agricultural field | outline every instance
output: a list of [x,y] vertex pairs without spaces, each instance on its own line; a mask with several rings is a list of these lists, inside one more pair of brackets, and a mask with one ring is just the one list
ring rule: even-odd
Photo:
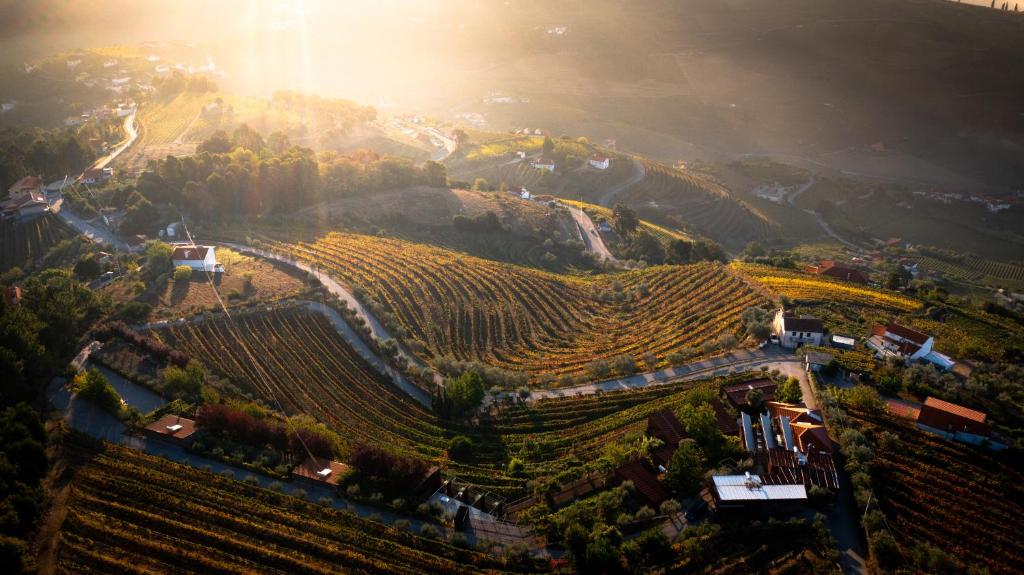
[[191,155],[195,150],[197,142],[186,138],[187,133],[193,124],[199,117],[204,105],[216,98],[212,93],[204,93],[189,91],[184,91],[173,95],[157,96],[140,106],[137,118],[139,130],[139,138],[134,144],[118,157],[116,163],[129,172],[141,172],[150,160],[161,159],[169,155],[178,156]]
[[850,410],[854,426],[874,441],[875,455],[871,465],[874,497],[903,553],[908,553],[917,545],[925,543],[949,554],[965,572],[968,567],[981,567],[994,574],[1020,573],[1024,568],[1024,541],[1017,535],[1024,527],[1024,474],[1006,456],[944,440],[919,430],[911,424],[886,414],[875,414]]
[[1024,265],[1017,263],[994,261],[971,255],[956,259],[922,255],[909,257],[914,261],[926,272],[936,272],[952,281],[970,284],[1003,287],[1009,288],[1014,291],[1024,289]]
[[[188,316],[220,308],[220,303],[210,283],[211,278],[225,305],[231,306],[242,305],[257,301],[267,302],[295,296],[307,288],[305,275],[291,268],[269,261],[241,254],[225,248],[217,248],[217,260],[224,265],[224,273],[209,276],[194,271],[190,280],[178,281],[168,278],[157,285],[139,286],[136,281],[120,280],[103,289],[117,301],[137,300],[153,305],[150,318],[154,320]],[[140,295],[135,291],[140,288],[145,290]]]
[[66,457],[74,471],[54,559],[57,574],[112,573],[249,573],[253,572],[336,573],[341,565],[346,573],[501,572],[506,566],[483,554],[399,530],[355,515],[110,444],[97,447],[72,436],[65,447]]
[[[379,444],[405,454],[443,462],[449,474],[503,496],[521,495],[526,479],[569,473],[598,458],[606,445],[642,431],[648,414],[658,409],[713,399],[724,379],[663,385],[615,393],[543,400],[531,405],[502,405],[493,409],[477,426],[471,427],[442,420],[381,376],[348,346],[325,317],[299,308],[236,315],[234,323],[224,319],[154,330],[151,334],[197,358],[253,396],[271,403],[266,384],[256,385],[255,381],[269,382],[288,414],[305,413],[323,422],[352,444]],[[449,440],[456,435],[468,436],[475,445],[471,459],[450,460],[446,452]],[[524,476],[516,478],[506,474],[507,463],[514,455],[524,461]]]
[[761,265],[736,262],[731,265],[733,269],[757,282],[777,294],[801,302],[825,301],[842,304],[850,304],[867,308],[886,310],[899,313],[911,312],[921,309],[922,305],[919,301],[895,292],[867,287],[852,283],[833,280],[804,273]]
[[5,271],[13,267],[28,267],[47,254],[50,249],[61,241],[70,239],[77,234],[56,216],[51,214],[45,214],[26,222],[18,222],[6,220],[0,221],[0,271]]
[[708,180],[653,162],[645,162],[646,175],[643,180],[627,189],[618,199],[636,209],[641,216],[651,218],[655,214],[660,214],[660,220],[709,237],[733,249],[741,247],[750,241],[770,239],[778,236],[780,232],[778,225],[763,213],[742,200],[736,198],[725,188]]
[[740,312],[766,300],[731,269],[711,263],[682,266],[662,266],[620,274],[577,277],[551,274],[392,239],[333,232],[315,242],[278,246],[300,259],[312,262],[343,282],[361,290],[386,309],[385,320],[391,319],[434,356],[451,356],[460,360],[474,360],[539,378],[583,374],[592,361],[625,354],[637,359],[649,352],[660,360],[684,348],[693,348],[738,331]]

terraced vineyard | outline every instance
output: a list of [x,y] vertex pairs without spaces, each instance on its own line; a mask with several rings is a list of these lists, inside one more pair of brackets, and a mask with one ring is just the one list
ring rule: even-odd
[[46,214],[26,222],[0,221],[0,271],[5,271],[13,267],[26,267],[36,260],[44,256],[51,247],[62,240],[68,239],[76,235],[74,231],[62,222],[56,215]]
[[[737,331],[741,311],[765,300],[729,268],[709,263],[686,266],[664,266],[621,274],[578,279],[475,258],[437,248],[388,239],[333,232],[315,242],[285,246],[295,257],[314,263],[343,282],[361,288],[385,307],[413,338],[420,341],[433,354],[478,361],[536,376],[583,373],[592,360],[626,354],[637,358],[649,352],[662,359],[684,347],[694,347]],[[608,295],[611,291],[623,295],[620,300]]]
[[776,237],[780,231],[778,225],[757,209],[734,197],[724,188],[714,183],[660,164],[645,162],[646,177],[638,183],[626,190],[619,200],[635,207],[653,203],[662,212],[687,224],[700,233],[727,245],[740,246],[750,241]]
[[1024,527],[1024,490],[1024,476],[1002,456],[942,439],[919,430],[911,424],[886,415],[876,415],[851,411],[856,427],[876,440],[882,431],[897,436],[898,440],[876,445],[872,468],[873,483],[878,504],[886,516],[891,533],[906,551],[921,543],[927,543],[951,555],[965,571],[968,566],[980,566],[994,574],[1024,572],[1024,541],[1018,535]]
[[203,105],[212,99],[208,94],[184,91],[169,99],[160,100],[148,103],[141,108],[139,121],[144,128],[143,140],[146,145],[164,145],[174,143],[186,130],[202,109]]
[[959,261],[921,255],[913,258],[924,270],[938,272],[953,280],[971,283],[979,283],[989,285],[1007,286],[1013,288],[1019,288],[1024,286],[1024,265],[1014,263],[993,261],[974,256],[968,256]]
[[[680,239],[687,241],[693,241],[693,238],[685,233],[662,226],[641,219],[640,225],[640,229],[649,233],[661,242],[667,245],[673,240]],[[565,199],[560,199],[561,202],[572,206],[581,207],[589,213],[597,214],[604,218],[608,221],[612,221],[613,213],[612,209],[593,204]]]
[[449,438],[463,434],[474,440],[474,459],[469,462],[449,461],[449,473],[500,494],[520,494],[524,480],[507,476],[504,471],[510,454],[518,453],[527,439],[544,448],[534,455],[523,455],[529,477],[562,465],[561,460],[571,452],[577,456],[598,451],[606,442],[641,426],[648,413],[662,407],[711,395],[689,391],[693,388],[708,390],[715,386],[690,383],[655,386],[641,390],[575,398],[546,400],[528,408],[521,406],[504,410],[493,424],[470,428],[438,420],[432,413],[382,377],[347,345],[323,316],[298,308],[236,315],[234,320],[214,320],[192,325],[179,325],[156,330],[152,334],[192,355],[270,403],[265,382],[272,382],[274,393],[289,413],[305,413],[323,421],[352,443],[382,444],[394,450],[434,460],[443,459]]
[[827,301],[838,304],[851,304],[876,309],[903,312],[919,310],[922,304],[918,301],[894,292],[866,287],[851,283],[839,281],[773,267],[743,263],[733,263],[732,268],[752,279],[774,293],[796,300],[815,302]]
[[466,573],[503,570],[502,563],[477,552],[460,549],[444,542],[423,538],[353,515],[121,447],[106,444],[98,450],[72,438],[66,448],[68,459],[76,467],[56,555],[56,572],[79,575],[91,573],[242,573],[265,572],[300,573],[419,573],[427,572]]

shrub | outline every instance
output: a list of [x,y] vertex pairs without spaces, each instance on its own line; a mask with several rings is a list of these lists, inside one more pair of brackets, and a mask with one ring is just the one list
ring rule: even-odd
[[117,392],[102,373],[96,367],[77,375],[73,382],[73,389],[79,396],[92,402],[102,409],[115,414],[119,414],[121,409],[121,398]]
[[185,265],[176,266],[173,276],[174,281],[179,282],[187,281],[191,278],[192,270],[189,266]]
[[473,444],[472,440],[465,436],[460,435],[452,438],[449,442],[447,450],[450,457],[454,459],[463,459],[472,454]]

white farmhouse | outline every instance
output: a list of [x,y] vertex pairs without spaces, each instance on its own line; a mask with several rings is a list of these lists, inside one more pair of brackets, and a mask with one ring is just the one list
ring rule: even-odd
[[781,309],[776,314],[773,323],[773,331],[778,337],[781,346],[788,349],[794,349],[806,344],[817,346],[821,345],[823,337],[823,325],[821,320],[811,317],[798,317]]
[[610,166],[610,158],[602,154],[594,154],[588,158],[588,162],[590,166],[596,169],[603,170],[607,170]]
[[533,168],[545,170],[550,172],[554,172],[556,166],[554,160],[546,158],[541,158],[533,161],[531,165]]
[[934,338],[922,332],[891,322],[888,326],[875,326],[872,331],[872,335],[866,341],[867,346],[876,351],[876,355],[883,359],[891,357],[910,363],[917,361],[925,361],[945,370],[951,369],[956,363],[950,358],[934,350]]
[[218,272],[223,270],[223,266],[217,263],[215,253],[215,248],[212,246],[197,246],[193,244],[181,244],[176,246],[172,255],[172,262],[174,267],[185,266],[189,267],[194,271]]

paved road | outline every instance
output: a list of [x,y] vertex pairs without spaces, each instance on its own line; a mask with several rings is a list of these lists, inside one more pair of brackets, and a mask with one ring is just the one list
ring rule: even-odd
[[633,172],[629,179],[614,186],[605,191],[601,196],[598,203],[602,206],[609,207],[614,199],[618,195],[627,189],[643,180],[646,175],[646,169],[642,162],[634,158],[630,158],[633,163]]
[[814,175],[811,175],[809,181],[804,184],[798,189],[792,193],[787,197],[787,201],[791,206],[795,205],[795,202],[798,197],[815,185],[816,181]]
[[102,244],[109,244],[119,251],[127,251],[128,247],[126,243],[118,238],[113,232],[99,225],[95,225],[84,219],[72,213],[63,206],[63,198],[58,198],[50,207],[50,211],[55,214],[81,234],[85,236],[94,242]]
[[651,385],[658,385],[696,378],[703,378],[726,374],[730,372],[757,369],[763,366],[769,369],[779,369],[782,374],[796,377],[806,384],[807,375],[802,367],[803,363],[801,358],[787,353],[777,348],[737,350],[725,355],[666,369],[603,381],[550,390],[534,390],[526,398],[527,402],[548,398],[565,397],[645,387]]
[[100,169],[107,167],[112,162],[123,152],[133,144],[134,144],[138,137],[138,132],[136,124],[136,112],[134,111],[126,117],[123,125],[123,129],[127,137],[107,155],[94,162],[91,168]]
[[569,211],[580,230],[586,249],[595,255],[601,261],[609,261],[614,262],[616,259],[607,247],[589,215],[581,208],[572,206],[568,206]]

